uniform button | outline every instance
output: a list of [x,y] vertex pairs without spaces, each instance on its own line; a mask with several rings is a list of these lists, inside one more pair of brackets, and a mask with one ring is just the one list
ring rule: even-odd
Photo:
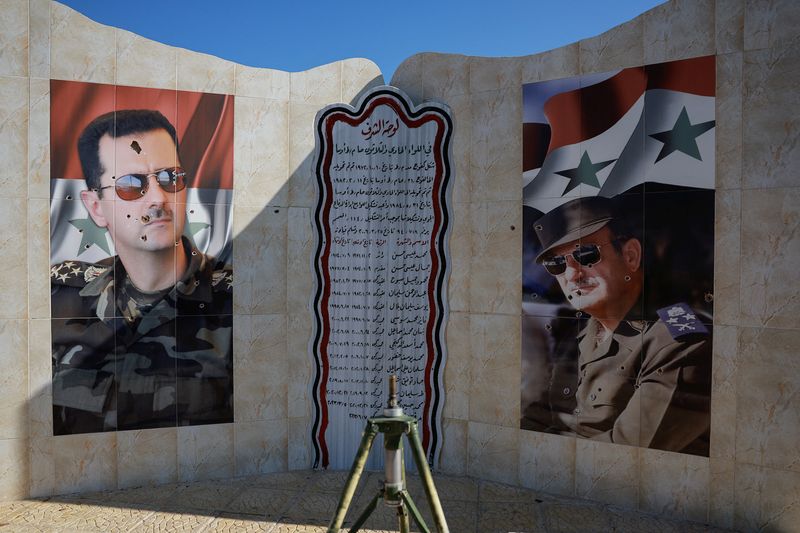
[[596,394],[592,393],[589,397],[591,401],[595,401],[597,397]]
[[564,396],[568,396],[570,394],[571,390],[569,387],[565,387],[562,392]]

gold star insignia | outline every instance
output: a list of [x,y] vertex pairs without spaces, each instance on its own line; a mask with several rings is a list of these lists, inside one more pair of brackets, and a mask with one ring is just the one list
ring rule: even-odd
[[58,275],[57,277],[62,281],[66,281],[67,277],[69,276],[69,272],[66,272],[66,273]]
[[81,272],[80,266],[75,268],[71,269],[71,275],[73,275],[78,276]]

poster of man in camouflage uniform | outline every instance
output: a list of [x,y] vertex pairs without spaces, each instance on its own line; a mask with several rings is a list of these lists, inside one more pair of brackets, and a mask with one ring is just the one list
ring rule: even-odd
[[55,435],[105,431],[233,422],[233,397],[231,225],[233,99],[227,96],[53,81],[51,89],[51,277],[53,393],[53,430]]

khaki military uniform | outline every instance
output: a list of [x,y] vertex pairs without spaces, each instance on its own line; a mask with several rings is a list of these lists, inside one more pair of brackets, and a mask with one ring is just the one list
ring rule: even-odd
[[133,287],[119,258],[115,257],[93,264],[69,261],[51,267],[54,435],[62,434],[229,422],[233,422],[232,327],[232,272],[230,267],[214,264],[213,259],[203,254],[184,238],[184,248],[188,256],[188,269],[174,287],[159,294],[140,293]]
[[604,338],[598,321],[591,317],[578,337],[578,352],[560,354],[551,364],[546,401],[523,407],[522,428],[576,435],[602,441],[703,455],[707,456],[710,421],[711,337],[705,327],[699,326],[697,333],[677,335],[672,326],[663,320],[652,322],[624,320],[611,335]]

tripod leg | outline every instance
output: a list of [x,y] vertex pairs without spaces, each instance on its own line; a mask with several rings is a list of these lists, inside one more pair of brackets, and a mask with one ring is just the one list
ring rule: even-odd
[[428,527],[424,521],[419,511],[407,491],[403,490],[400,494],[405,506],[407,506],[410,513],[416,523],[422,532],[423,533],[431,533]]
[[420,443],[417,431],[417,424],[414,422],[410,424],[408,436],[411,444],[412,454],[423,482],[423,486],[431,509],[436,527],[439,533],[449,533],[449,529],[447,525],[433,480],[427,462],[424,451]]
[[349,533],[357,533],[362,525],[364,524],[371,514],[375,509],[379,500],[383,497],[384,491],[383,489],[380,489],[374,498],[370,502],[355,522],[349,531]]
[[341,527],[362,473],[369,454],[370,449],[378,432],[378,426],[369,420],[362,436],[361,442],[348,478],[338,505],[336,513],[328,528],[328,533],[338,533]]
[[409,518],[405,505],[401,504],[401,505],[397,507],[398,520],[399,524],[399,529],[400,533],[410,533],[410,529]]

